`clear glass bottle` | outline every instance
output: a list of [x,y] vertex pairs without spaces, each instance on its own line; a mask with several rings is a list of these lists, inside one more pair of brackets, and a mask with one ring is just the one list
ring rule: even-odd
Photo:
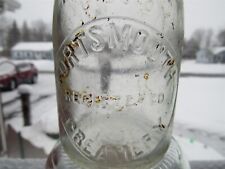
[[171,140],[174,112],[178,82],[183,38],[183,0],[55,0],[53,27],[53,34],[55,66],[61,144],[71,160],[83,168],[149,168],[161,161],[168,149]]

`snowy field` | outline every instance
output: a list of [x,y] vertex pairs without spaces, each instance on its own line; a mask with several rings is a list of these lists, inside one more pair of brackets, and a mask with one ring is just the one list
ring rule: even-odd
[[[46,135],[46,132],[57,133],[58,131],[57,113],[56,100],[56,92],[55,85],[54,74],[39,74],[38,84],[31,85],[32,89],[31,100],[32,126],[30,127],[23,127],[23,121],[21,113],[21,104],[19,98],[18,89],[10,92],[3,92],[2,95],[4,109],[3,109],[6,120],[6,123],[11,125],[16,131],[21,131],[22,137],[29,141],[38,148],[42,148],[45,152],[47,154],[50,152],[56,142],[57,141],[50,138]],[[11,98],[11,103],[10,101]]]
[[176,116],[175,121],[184,124],[193,128],[197,128],[216,133],[225,133],[225,78],[199,78],[196,77],[192,78],[181,78],[179,88],[177,102],[176,112]]
[[[225,78],[214,78],[190,77],[188,78],[180,78],[180,82],[177,100],[176,112],[175,121],[175,128],[174,133],[183,137],[189,138],[189,144],[182,144],[184,148],[188,154],[189,159],[202,160],[206,159],[211,160],[216,159],[220,156],[208,148],[212,147],[215,149],[221,154],[225,157]],[[202,142],[204,148],[201,152],[196,148],[197,140]],[[191,148],[188,151],[187,147]],[[207,157],[207,153],[208,154],[210,158]],[[181,143],[185,143],[183,140]]]
[[[176,110],[174,133],[189,160],[224,160],[225,154],[225,78],[189,77],[181,77],[180,82]],[[54,74],[48,74],[40,74],[38,84],[32,86],[34,91],[32,95],[33,102],[32,103],[32,116],[33,126],[24,128],[22,125],[22,119],[20,114],[15,114],[15,110],[20,111],[19,109],[20,105],[19,100],[10,103],[10,100],[17,100],[16,97],[18,97],[17,91],[3,93],[3,99],[7,104],[4,108],[8,115],[14,111],[14,115],[7,119],[7,123],[13,126],[17,130],[22,131],[22,136],[36,146],[40,148],[43,148],[46,153],[49,153],[56,141],[48,137],[45,133],[50,132],[54,133],[58,131],[57,124],[57,114],[54,79]],[[206,65],[199,65],[191,61],[183,63],[187,67],[191,67],[194,72],[200,72],[218,74],[218,73],[225,74],[225,65],[210,65],[209,72],[207,70]],[[42,65],[39,61],[39,70],[43,69],[46,70],[46,62]],[[186,69],[186,72],[191,71],[184,67],[182,70]],[[53,63],[51,66],[53,72]],[[36,139],[38,135],[39,140]]]
[[181,71],[182,73],[186,73],[201,74],[220,74],[224,75],[225,73],[225,64],[199,64],[195,62],[197,61],[193,60],[186,60],[182,62]]

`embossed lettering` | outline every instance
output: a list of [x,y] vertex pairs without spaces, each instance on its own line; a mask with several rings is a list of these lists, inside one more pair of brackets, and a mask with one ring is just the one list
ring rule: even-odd
[[108,44],[110,49],[112,49],[117,48],[121,46],[122,50],[127,51],[129,47],[129,42],[132,29],[131,30],[131,25],[125,24],[123,27],[121,32],[119,32],[117,27],[116,27],[115,23],[110,23],[110,31],[109,40]]
[[173,79],[177,72],[176,68],[175,70],[174,67],[170,67],[164,76],[164,79],[168,80],[167,81],[167,86],[169,84],[172,79]]
[[59,70],[61,78],[64,77],[68,76],[69,72],[69,70],[65,63],[62,61],[60,61],[59,66]]
[[83,141],[85,138],[85,134],[79,129],[78,131],[73,138],[74,142],[79,146],[81,146]]
[[134,147],[134,153],[136,157],[137,157],[141,156],[144,152],[140,149],[136,147]]
[[[65,57],[64,58],[64,62],[69,70],[73,68],[78,61],[79,63],[79,61],[71,47],[67,46],[66,48],[65,46],[64,53],[63,51]],[[68,55],[66,54],[71,53]]]
[[79,98],[81,98],[81,96],[79,92],[75,91],[74,90],[72,94],[73,96],[73,101],[79,103],[80,103]]
[[[158,41],[155,45],[155,52],[154,50],[153,54],[151,54],[148,58],[148,59],[151,63],[153,61],[154,62],[158,60],[162,55],[164,55],[166,51],[167,51],[169,50],[165,47],[167,46],[165,46],[159,42]],[[151,52],[150,50],[149,52]]]
[[66,128],[70,130],[66,130],[68,131],[66,132],[73,133],[76,131],[77,127],[76,123],[74,123],[76,122],[72,120],[68,120],[66,123]]
[[126,106],[131,106],[135,104],[134,97],[133,99],[132,95],[128,95],[127,97],[126,95]]
[[79,60],[75,53],[77,47],[78,48],[80,45],[82,51],[85,51],[85,48],[80,37],[84,36],[84,32],[78,32],[75,36],[75,38],[66,45],[64,47],[62,53],[63,57],[59,64],[59,79],[61,83],[63,82],[64,78],[68,77],[70,70],[72,70],[79,61]]
[[148,36],[149,36],[148,32],[144,30],[141,30],[137,32],[132,46],[133,52],[136,54],[144,54],[146,51],[146,49],[148,41]]
[[92,98],[92,94],[86,94],[84,95],[83,96],[83,103],[87,105],[89,107],[91,107],[93,102]]
[[93,96],[93,94],[85,92],[80,92],[73,90],[69,89],[65,89],[64,93],[64,97],[67,102],[71,102],[81,104],[83,104],[89,107],[94,106],[94,102],[96,106],[97,105],[105,102],[109,103],[110,102],[112,103],[117,101],[120,100],[120,97],[116,96],[109,96],[105,95],[99,96]]
[[94,42],[91,45],[92,50],[97,52],[101,52],[105,47],[105,42],[102,36],[102,32],[103,32],[102,28],[99,26],[95,26],[97,25],[93,26],[89,29],[88,34],[89,38]]
[[162,104],[164,100],[164,93],[156,94],[153,93],[152,96],[152,102],[155,103]]
[[91,152],[93,152],[92,148],[92,144],[95,142],[91,139],[87,139],[84,143],[84,146],[83,151],[88,155],[92,155]]
[[77,40],[81,50],[84,55],[84,57],[88,57],[88,51],[85,46],[82,40],[80,39]]
[[66,91],[65,89],[65,100],[69,102],[72,100],[71,97],[71,91],[67,89]]
[[162,131],[167,127],[165,126],[167,125],[163,124],[162,119],[160,116],[159,120],[159,124],[158,125],[154,125],[153,127],[154,129],[158,128],[161,132]]
[[151,139],[150,134],[147,134],[143,136],[143,140],[147,142],[151,141]]

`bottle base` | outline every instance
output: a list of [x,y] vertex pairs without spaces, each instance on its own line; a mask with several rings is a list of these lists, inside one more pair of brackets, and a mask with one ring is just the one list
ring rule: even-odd
[[[190,169],[190,167],[188,163],[185,159],[183,155],[182,151],[177,142],[174,138],[173,138],[169,147],[163,158],[159,163],[154,166],[149,168],[150,169]],[[82,169],[78,165],[73,162],[65,152],[60,142],[58,143],[57,143],[55,147],[50,154],[47,160],[46,165],[46,169]]]

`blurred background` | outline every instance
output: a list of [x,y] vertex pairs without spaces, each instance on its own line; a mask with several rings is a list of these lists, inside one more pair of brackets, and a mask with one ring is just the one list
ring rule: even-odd
[[[51,27],[54,0],[0,0],[0,99],[0,157],[21,158],[45,158],[50,152],[57,141],[58,137],[58,129],[56,99],[56,93],[54,76],[53,53]],[[224,12],[225,0],[184,0],[185,14],[185,39],[180,81],[176,110],[174,130],[174,136],[177,138],[189,161],[216,160],[225,160],[225,16]],[[27,84],[21,88],[20,84]]]

